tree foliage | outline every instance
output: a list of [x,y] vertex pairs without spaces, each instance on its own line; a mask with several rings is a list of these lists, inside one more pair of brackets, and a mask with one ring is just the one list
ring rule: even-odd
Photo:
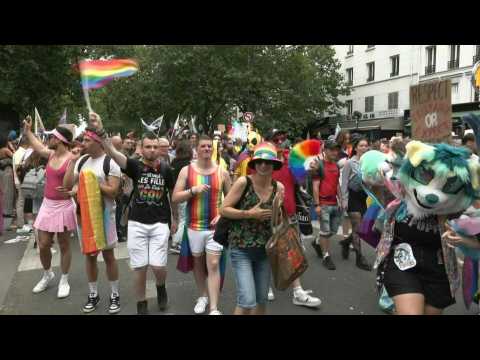
[[59,114],[67,105],[71,114],[86,111],[79,82],[79,75],[73,66],[80,58],[129,57],[139,60],[140,71],[132,77],[116,80],[101,89],[90,91],[93,109],[102,114],[105,124],[112,129],[124,132],[131,128],[140,128],[140,118],[150,121],[165,113],[165,127],[172,126],[179,113],[186,117],[196,116],[198,124],[207,132],[211,132],[220,123],[226,124],[236,113],[236,106],[241,112],[250,111],[254,113],[257,127],[264,131],[273,127],[289,130],[291,136],[300,134],[307,123],[320,116],[325,111],[335,111],[341,105],[337,98],[349,91],[338,71],[340,65],[334,58],[334,49],[324,45],[244,45],[87,45],[83,46],[0,46],[0,103],[12,104],[21,113],[30,112],[34,105],[43,113]]

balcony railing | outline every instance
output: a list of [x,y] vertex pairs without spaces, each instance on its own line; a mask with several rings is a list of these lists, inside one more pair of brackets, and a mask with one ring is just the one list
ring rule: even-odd
[[453,69],[457,69],[459,66],[459,59],[455,59],[457,60],[452,60],[448,61],[448,63],[447,67],[449,70]]
[[480,54],[477,54],[473,56],[473,64],[475,64],[480,61]]
[[427,75],[435,73],[435,70],[436,66],[434,65],[429,65],[425,67],[425,74]]

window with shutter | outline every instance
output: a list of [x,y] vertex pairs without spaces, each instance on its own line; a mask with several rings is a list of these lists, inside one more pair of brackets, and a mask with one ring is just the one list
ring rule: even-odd
[[394,109],[398,109],[398,92],[393,92],[395,93],[389,93],[388,98],[388,109],[390,110]]

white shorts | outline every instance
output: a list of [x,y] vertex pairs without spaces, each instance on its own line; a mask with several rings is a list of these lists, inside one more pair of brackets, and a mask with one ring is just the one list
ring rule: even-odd
[[222,252],[223,246],[217,242],[213,240],[214,234],[214,230],[202,231],[198,231],[188,228],[188,235],[189,243],[192,254],[197,255],[202,254],[206,251],[208,253],[218,254]]
[[130,258],[131,267],[135,269],[144,267],[148,265],[159,267],[165,267],[167,264],[167,258],[168,242],[170,231],[168,224],[160,223],[150,224],[145,224],[133,221],[128,221],[128,225],[127,246]]

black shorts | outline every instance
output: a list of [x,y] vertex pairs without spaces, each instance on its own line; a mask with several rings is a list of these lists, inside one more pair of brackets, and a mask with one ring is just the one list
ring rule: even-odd
[[358,212],[362,214],[362,216],[363,216],[367,209],[366,201],[367,199],[367,194],[362,190],[358,191],[354,191],[349,189],[348,194],[348,206],[347,211],[348,213],[353,212]]
[[30,198],[26,198],[24,202],[24,213],[28,214],[32,213],[33,209],[33,200]]
[[401,271],[394,262],[394,245],[387,260],[384,277],[384,285],[390,297],[410,293],[419,293],[424,295],[425,299],[425,303],[439,309],[443,309],[455,303],[455,299],[451,294],[448,278],[446,272],[441,249],[436,248],[416,247],[412,246],[413,253],[417,263],[416,267],[403,271]]

